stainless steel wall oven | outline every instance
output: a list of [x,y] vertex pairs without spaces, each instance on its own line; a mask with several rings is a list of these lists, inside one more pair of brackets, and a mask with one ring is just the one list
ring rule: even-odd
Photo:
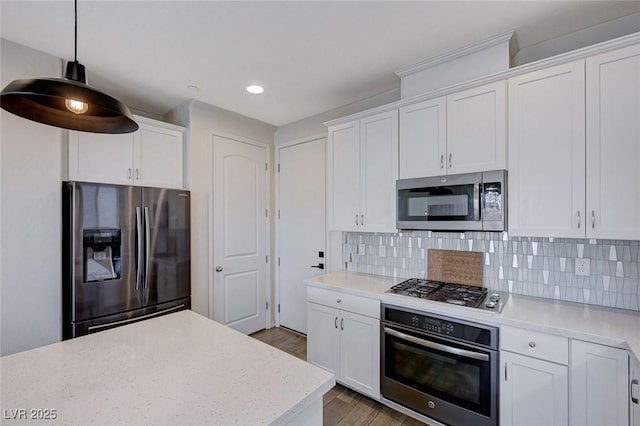
[[381,328],[381,392],[383,397],[446,424],[461,425],[496,426],[498,422],[498,329],[494,327],[394,306],[383,304]]

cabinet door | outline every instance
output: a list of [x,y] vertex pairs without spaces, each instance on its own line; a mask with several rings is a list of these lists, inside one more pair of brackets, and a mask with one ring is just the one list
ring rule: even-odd
[[630,381],[630,392],[629,399],[631,400],[630,411],[630,426],[640,426],[640,364],[632,355],[630,358],[630,364],[631,370],[629,379]]
[[398,177],[398,111],[394,110],[362,119],[360,135],[361,139],[361,175],[360,196],[361,214],[360,219],[363,230],[375,232],[396,232],[396,181]]
[[571,344],[571,404],[572,408],[571,417],[571,424],[575,426],[624,425],[629,424],[629,400],[628,389],[629,371],[628,366],[629,360],[627,352],[622,349],[581,341],[573,340]]
[[74,131],[69,131],[69,180],[102,183],[122,184],[128,185],[133,183],[133,158],[134,152],[133,147],[134,133],[124,134],[103,134]]
[[568,367],[561,365],[524,356],[501,350],[500,354],[502,363],[500,397],[500,424],[504,426],[559,426],[568,424]]
[[586,222],[585,213],[585,124],[584,61],[577,61],[526,74],[509,79],[509,230],[511,235],[584,238]]
[[136,185],[169,188],[182,189],[184,180],[183,173],[183,154],[184,144],[182,132],[146,124],[140,122],[140,130],[135,134],[134,145],[134,177]]
[[313,303],[307,303],[307,361],[317,366],[325,369],[338,376],[339,370],[339,345],[340,341],[339,330],[339,311],[335,309]]
[[360,219],[360,130],[359,120],[341,125],[330,127],[328,131],[327,180],[328,195],[327,202],[329,231],[353,231],[362,230]]
[[446,96],[399,108],[399,179],[435,176],[446,174],[445,164],[446,150]]
[[474,88],[447,96],[447,154],[445,160],[448,174],[453,174],[501,169],[506,169],[506,105],[505,80]]
[[338,379],[341,383],[370,396],[376,399],[380,398],[380,322],[376,319],[340,310],[340,373]]
[[586,138],[587,160],[587,209],[588,219],[587,236],[592,238],[613,239],[640,239],[640,176],[640,46],[636,45],[631,47],[595,56],[586,60],[586,103],[587,129]]

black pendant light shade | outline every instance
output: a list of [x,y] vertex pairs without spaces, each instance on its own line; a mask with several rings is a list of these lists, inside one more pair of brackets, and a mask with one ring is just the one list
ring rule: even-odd
[[37,79],[21,79],[15,80],[5,87],[0,96],[1,108],[27,119],[58,127],[88,132],[117,134],[134,132],[139,128],[127,106],[118,100],[95,89],[88,85],[84,66],[76,61],[67,63],[64,79],[49,78]]

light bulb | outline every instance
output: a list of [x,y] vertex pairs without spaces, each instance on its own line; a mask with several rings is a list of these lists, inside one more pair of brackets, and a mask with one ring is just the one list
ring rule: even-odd
[[251,85],[246,88],[246,89],[249,93],[254,94],[261,94],[265,91],[264,90],[261,86],[255,85]]
[[70,99],[65,99],[65,105],[67,109],[75,114],[83,114],[87,112],[88,110],[88,104],[81,101]]

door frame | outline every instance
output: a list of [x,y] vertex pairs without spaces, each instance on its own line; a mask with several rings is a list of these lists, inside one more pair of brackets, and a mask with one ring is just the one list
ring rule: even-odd
[[[275,237],[274,270],[274,290],[275,294],[274,301],[274,307],[280,306],[280,267],[277,260],[280,256],[280,223],[277,215],[280,209],[280,175],[279,170],[275,170],[275,207],[274,211],[275,231]],[[281,158],[280,149],[315,141],[321,139],[325,139],[325,165],[326,163],[326,153],[327,133],[317,134],[297,139],[279,144],[275,149],[275,161],[276,167],[279,167]],[[280,328],[280,314],[279,309],[275,309],[275,326]],[[325,261],[327,257],[327,245],[326,232],[327,224],[325,215]],[[326,199],[325,201],[325,211],[326,209]],[[326,174],[326,166],[325,171]]]
[[265,218],[266,223],[265,230],[265,242],[268,259],[266,263],[266,290],[265,295],[269,304],[266,310],[266,315],[265,328],[269,329],[273,326],[272,319],[272,304],[271,277],[273,270],[272,266],[271,245],[271,227],[273,215],[271,213],[271,176],[272,172],[271,161],[271,145],[266,143],[238,136],[233,134],[215,130],[209,130],[210,140],[208,147],[209,178],[208,191],[208,247],[209,251],[208,262],[208,317],[214,321],[214,274],[213,270],[215,266],[214,259],[214,245],[213,228],[214,224],[213,205],[213,200],[214,174],[213,167],[214,139],[216,136],[259,147],[265,149],[267,169],[268,172],[265,184],[265,195],[268,214]]

